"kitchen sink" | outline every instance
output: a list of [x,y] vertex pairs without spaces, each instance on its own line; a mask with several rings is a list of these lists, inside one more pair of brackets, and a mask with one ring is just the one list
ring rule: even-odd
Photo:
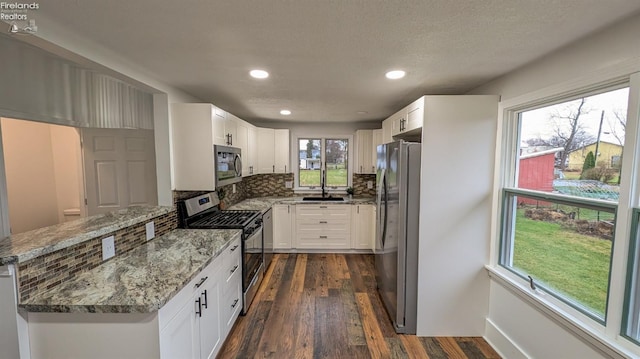
[[331,201],[335,202],[336,201],[344,201],[344,198],[342,197],[303,197],[303,201]]

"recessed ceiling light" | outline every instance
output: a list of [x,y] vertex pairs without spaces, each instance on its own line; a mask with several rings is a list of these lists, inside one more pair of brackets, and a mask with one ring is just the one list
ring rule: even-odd
[[263,79],[269,77],[269,73],[267,71],[261,70],[255,69],[257,70],[251,70],[250,73],[251,76],[258,79]]
[[404,72],[406,71],[398,70],[394,70],[386,73],[385,76],[389,79],[400,79],[404,77],[406,73]]
[[368,112],[366,111],[357,111],[357,114],[362,115],[368,114]]
[[284,109],[280,111],[280,114],[283,115],[291,115],[291,111],[289,110]]

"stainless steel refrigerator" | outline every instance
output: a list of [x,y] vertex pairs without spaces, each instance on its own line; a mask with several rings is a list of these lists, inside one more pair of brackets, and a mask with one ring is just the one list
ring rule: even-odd
[[420,190],[421,144],[400,141],[377,146],[377,214],[375,260],[377,287],[397,333],[415,334],[417,325],[418,241]]

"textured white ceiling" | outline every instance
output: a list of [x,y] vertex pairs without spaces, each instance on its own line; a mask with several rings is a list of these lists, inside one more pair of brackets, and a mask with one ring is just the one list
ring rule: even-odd
[[[399,1],[367,0],[231,0],[219,1],[117,0],[101,1],[79,0],[42,1],[37,14],[144,67],[155,77],[247,120],[276,120],[317,122],[381,120],[424,94],[454,94],[463,93],[599,29],[640,11],[640,0],[405,0]],[[254,68],[266,69],[272,75],[261,82],[248,77],[248,71]],[[408,74],[403,80],[389,81],[383,75],[390,69],[404,69]],[[289,108],[294,114],[286,117],[279,114],[281,108]]]

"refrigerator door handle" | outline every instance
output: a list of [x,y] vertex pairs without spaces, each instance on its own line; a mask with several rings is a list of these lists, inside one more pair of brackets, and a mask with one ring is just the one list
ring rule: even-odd
[[[378,193],[377,208],[376,210],[379,215],[379,225],[381,229],[380,242],[381,250],[384,250],[386,240],[387,220],[387,203],[388,199],[387,188],[386,173],[386,169],[382,169],[380,175],[380,183]],[[384,201],[384,211],[381,211],[383,204]]]

